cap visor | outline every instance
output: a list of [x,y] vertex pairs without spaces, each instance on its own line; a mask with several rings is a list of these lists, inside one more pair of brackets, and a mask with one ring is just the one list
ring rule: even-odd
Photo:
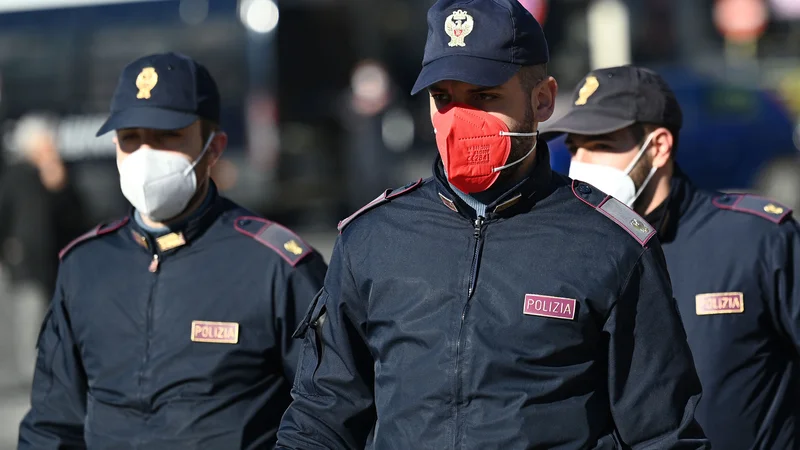
[[184,128],[190,125],[200,118],[196,114],[169,110],[161,108],[147,107],[136,107],[112,113],[108,119],[98,131],[96,136],[100,136],[111,131],[116,130],[130,128],[143,128],[165,130],[171,130]]
[[464,55],[451,55],[433,61],[424,66],[410,94],[414,95],[426,88],[440,81],[449,80],[459,81],[483,87],[492,87],[502,85],[517,73],[522,66],[513,64]]
[[562,134],[567,133],[586,135],[600,135],[610,133],[627,127],[632,125],[637,122],[631,119],[627,119],[611,116],[602,112],[578,109],[574,109],[552,123],[545,122],[540,125],[540,135],[543,139],[548,140],[552,139]]

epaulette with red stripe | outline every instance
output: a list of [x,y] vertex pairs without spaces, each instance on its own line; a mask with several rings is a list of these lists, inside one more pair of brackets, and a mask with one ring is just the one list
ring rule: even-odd
[[750,214],[763,218],[777,224],[779,224],[792,214],[792,209],[779,203],[765,198],[750,194],[723,194],[712,199],[712,202],[717,208]]
[[250,216],[243,216],[236,219],[234,223],[235,229],[239,232],[254,239],[261,244],[273,250],[293,267],[313,252],[313,248],[309,245],[295,233],[289,229],[279,224],[260,217]]
[[87,241],[112,232],[124,226],[130,218],[126,217],[107,224],[100,224],[72,241],[59,252],[59,259],[63,259],[69,252],[81,244]]
[[574,195],[583,202],[590,206],[614,222],[635,239],[638,243],[644,247],[656,234],[655,228],[639,215],[623,203],[611,196],[605,194],[586,183],[574,180],[572,184],[572,190]]
[[348,217],[339,222],[337,227],[339,232],[341,233],[343,229],[357,217],[378,206],[388,202],[392,199],[409,192],[417,188],[422,184],[422,179],[420,179],[415,182],[409,184],[401,188],[394,190],[388,189],[376,198]]

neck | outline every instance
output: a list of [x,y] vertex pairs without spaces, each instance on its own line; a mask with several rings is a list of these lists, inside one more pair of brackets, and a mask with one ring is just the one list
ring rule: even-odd
[[167,227],[171,224],[180,222],[193,214],[203,203],[208,193],[210,183],[207,181],[202,184],[185,210],[180,215],[168,220],[161,222],[156,221],[142,214],[141,217],[143,223],[149,227],[154,228],[162,228]]
[[634,205],[634,210],[639,214],[643,216],[649,214],[661,205],[668,197],[670,193],[672,176],[674,172],[674,168],[671,161],[656,173],[653,177],[650,182]]

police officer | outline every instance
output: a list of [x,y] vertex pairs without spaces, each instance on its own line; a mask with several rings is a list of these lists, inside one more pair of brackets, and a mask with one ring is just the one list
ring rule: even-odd
[[574,183],[550,170],[547,144],[536,137],[537,124],[552,115],[557,88],[555,80],[547,76],[548,48],[540,25],[516,0],[439,0],[428,12],[429,31],[422,71],[412,92],[428,89],[439,155],[433,166],[433,177],[383,194],[342,223],[322,292],[296,333],[305,339],[292,401],[278,432],[278,449],[513,449],[709,448],[692,415],[701,391],[672,294],[661,250],[653,228],[623,204],[582,183]]
[[218,194],[209,172],[226,147],[227,137],[219,128],[220,100],[216,85],[206,68],[185,56],[169,53],[142,57],[124,68],[112,101],[111,116],[97,134],[114,131],[122,192],[134,207],[128,217],[94,228],[62,250],[56,292],[40,333],[38,360],[33,384],[31,408],[20,425],[19,449],[36,449],[262,449],[274,446],[279,419],[289,404],[299,347],[290,337],[321,285],[326,266],[321,256],[290,230],[253,214]]
[[589,73],[574,93],[572,110],[557,122],[547,126],[545,136],[568,133],[567,142],[572,154],[570,176],[588,182],[634,208],[657,228],[703,390],[703,396],[696,417],[716,449],[797,449],[800,441],[800,284],[796,278],[800,269],[800,228],[788,208],[769,200],[745,194],[726,194],[700,190],[683,174],[674,159],[682,123],[682,112],[671,89],[659,75],[647,69],[627,66],[599,70]]

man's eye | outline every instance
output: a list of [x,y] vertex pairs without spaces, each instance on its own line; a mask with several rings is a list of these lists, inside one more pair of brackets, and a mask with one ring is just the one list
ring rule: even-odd
[[447,94],[431,94],[431,96],[434,100],[434,101],[442,103],[444,102],[448,102],[449,100]]
[[495,94],[482,93],[478,95],[478,96],[481,101],[490,101],[495,99],[498,98]]

